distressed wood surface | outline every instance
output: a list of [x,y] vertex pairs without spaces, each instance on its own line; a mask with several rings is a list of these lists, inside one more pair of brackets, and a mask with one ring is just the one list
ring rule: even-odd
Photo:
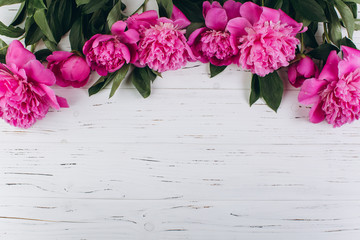
[[[308,122],[309,108],[300,105],[297,101],[298,91],[287,84],[283,102],[277,114],[260,102],[250,108],[247,101],[249,95],[250,75],[233,66],[217,77],[208,79],[208,66],[198,63],[189,63],[187,67],[178,71],[164,73],[162,79],[156,79],[151,97],[144,101],[128,81],[124,83],[112,99],[108,100],[109,88],[89,98],[86,91],[95,79],[95,74],[87,87],[76,89],[55,87],[56,93],[67,98],[72,107],[51,112],[29,130],[16,129],[0,121],[0,239],[10,240],[87,239],[171,240],[175,239],[216,240],[222,239],[251,240],[301,240],[305,239],[328,240],[358,240],[360,236],[360,122],[334,129],[326,123],[312,124]],[[0,20],[6,23],[15,12],[16,6],[0,8]],[[136,0],[127,5],[136,9]],[[360,43],[358,33],[355,40]]]

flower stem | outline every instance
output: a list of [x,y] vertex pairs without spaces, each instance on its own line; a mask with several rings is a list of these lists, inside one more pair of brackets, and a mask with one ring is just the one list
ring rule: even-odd
[[1,51],[9,47],[8,45],[0,49],[0,51]]
[[305,49],[304,39],[304,35],[302,32],[300,35],[301,47],[300,52],[303,53],[304,53]]
[[324,30],[325,39],[328,43],[332,42],[330,40],[330,38],[328,34],[328,30],[325,22],[323,22],[323,26]]
[[262,6],[266,5],[265,4],[265,0],[262,0]]

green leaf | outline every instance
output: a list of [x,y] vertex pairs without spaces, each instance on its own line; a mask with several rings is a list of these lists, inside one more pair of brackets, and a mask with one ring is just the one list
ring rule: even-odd
[[0,0],[0,7],[2,6],[15,4],[24,2],[26,0]]
[[334,8],[334,7],[329,4],[328,3],[328,8],[327,8],[329,13],[328,18],[329,16],[329,22],[327,23],[328,27],[330,40],[336,45],[339,46],[339,43],[342,38],[341,27],[340,20]]
[[251,106],[259,99],[261,95],[260,94],[260,84],[258,75],[254,74],[253,74],[252,78],[251,87],[251,92],[249,100],[250,107]]
[[160,17],[164,17],[171,18],[172,13],[173,9],[173,4],[172,0],[157,0],[157,3],[159,7],[159,13]]
[[78,6],[83,5],[86,4],[87,4],[91,1],[89,0],[76,0],[77,7]]
[[18,27],[11,26],[7,26],[0,21],[0,35],[3,35],[11,38],[15,38],[19,37],[24,34],[24,30]]
[[107,2],[108,1],[91,0],[85,5],[83,5],[82,10],[84,14],[89,14],[97,11],[102,9]]
[[25,25],[25,29],[29,29],[26,31],[25,38],[25,45],[28,46],[36,43],[44,36],[42,32],[35,22],[34,21],[32,17],[31,17],[29,18],[28,18]]
[[354,21],[357,17],[357,4],[352,2],[345,2],[345,3],[351,10],[353,15]]
[[23,22],[26,16],[25,2],[22,2],[20,6],[17,13],[12,22],[10,25],[15,26]]
[[346,0],[343,2],[351,2],[360,4],[360,0]]
[[283,0],[269,0],[265,1],[267,7],[275,9],[279,9],[281,8],[283,4]]
[[182,11],[185,16],[192,22],[203,22],[204,20],[202,13],[202,6],[204,1],[202,0],[173,0],[173,4]]
[[57,48],[57,44],[51,41],[50,41],[45,37],[43,37],[43,40],[45,45],[48,49],[52,51],[56,51],[58,50]]
[[355,29],[356,31],[360,30],[360,20],[359,19],[355,19]]
[[44,49],[40,50],[34,53],[37,60],[41,61],[45,61],[48,56],[52,54],[52,51],[48,49]]
[[219,74],[225,70],[227,66],[217,66],[210,63],[210,78],[214,77]]
[[43,0],[28,0],[27,3],[27,15],[29,16],[33,16],[36,11],[39,10],[43,9],[47,9],[46,5],[44,4]]
[[69,38],[72,50],[78,50],[76,51],[82,52],[83,45],[85,44],[85,39],[83,34],[82,17],[79,17],[74,23],[71,29],[69,36]]
[[348,38],[347,37],[343,37],[345,38],[341,39],[340,44],[342,46],[347,46],[352,48],[357,49],[356,45]]
[[110,78],[111,73],[110,75],[100,77],[96,83],[91,86],[88,90],[89,96],[91,96],[97,93],[101,90],[103,89],[111,82],[112,78]]
[[339,49],[335,46],[331,44],[325,43],[314,49],[308,53],[306,54],[309,56],[316,59],[323,60],[325,63],[327,59],[327,58],[331,51],[336,50],[338,53],[339,51]]
[[355,26],[354,25],[354,17],[352,11],[343,1],[339,0],[335,0],[335,5],[339,12],[341,16],[347,31],[349,39],[350,38],[352,38]]
[[45,36],[46,36],[49,41],[56,43],[56,41],[51,30],[47,20],[46,18],[45,11],[44,9],[39,9],[41,10],[37,10],[34,15],[34,19],[36,23],[39,27]]
[[133,84],[139,92],[144,98],[146,98],[150,95],[151,91],[151,82],[155,81],[156,75],[147,67],[143,68],[135,68],[131,74],[130,74],[129,78]]
[[290,0],[293,6],[297,13],[301,14],[302,17],[309,20],[313,21],[322,22],[326,21],[326,17],[323,8],[314,0],[300,0],[302,1],[296,0]]
[[194,22],[190,24],[186,29],[186,38],[190,38],[188,37],[196,30],[200,28],[205,27],[205,24],[202,22]]
[[4,42],[1,38],[0,40],[0,55],[4,55],[5,56],[7,52],[8,44],[7,46],[6,42]]
[[113,76],[113,82],[109,98],[110,98],[114,95],[116,91],[119,87],[121,83],[125,77],[129,69],[130,65],[131,64],[124,64],[122,68],[115,72],[115,74]]
[[116,22],[123,19],[125,17],[122,12],[122,1],[120,0],[114,6],[109,13],[107,19],[107,23],[110,30],[112,26],[115,22]]
[[283,91],[283,83],[276,71],[274,72],[269,74],[264,77],[259,77],[260,94],[265,101],[268,106],[276,112],[281,103]]

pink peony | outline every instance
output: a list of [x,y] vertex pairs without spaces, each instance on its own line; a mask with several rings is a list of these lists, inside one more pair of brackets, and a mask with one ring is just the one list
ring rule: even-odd
[[55,74],[56,80],[56,84],[63,87],[71,86],[77,88],[84,86],[88,81],[90,73],[90,69],[86,62],[84,58],[80,56],[73,53],[62,51],[55,51],[51,55],[47,57],[48,64],[48,68]]
[[36,121],[45,117],[50,107],[57,109],[61,107],[68,107],[66,100],[56,96],[50,86],[54,84],[56,80],[54,74],[40,63],[30,51],[26,50],[20,42],[16,40],[9,45],[6,57],[6,64],[0,64],[0,117],[13,126],[24,128],[28,128],[33,125]]
[[308,105],[314,104],[313,105],[310,112],[310,122],[317,123],[323,121],[324,119],[335,127],[338,127],[346,123],[350,123],[354,120],[360,118],[360,51],[346,46],[342,46],[343,55],[343,59],[338,58],[336,51],[332,51],[329,56],[325,65],[318,78],[312,78],[308,79],[304,82],[298,97],[300,103]]
[[136,47],[136,43],[139,39],[139,35],[136,30],[131,29],[125,32],[126,26],[126,22],[118,21],[113,25],[111,30],[113,35],[106,35],[98,34],[94,35],[91,39],[86,42],[83,48],[83,51],[86,56],[86,60],[91,69],[96,71],[100,76],[106,76],[109,72],[111,73],[116,71],[122,67],[126,63],[134,63],[137,59]]
[[302,28],[302,24],[297,22],[291,18],[281,10],[277,10],[265,7],[261,7],[251,2],[246,2],[240,6],[240,13],[241,17],[235,18],[229,21],[227,29],[231,34],[231,41],[233,45],[239,49],[239,58],[238,63],[243,69],[247,69],[260,76],[264,76],[284,66],[288,66],[290,60],[294,59],[296,46],[300,43],[296,36]]
[[288,77],[290,84],[297,88],[301,86],[306,79],[311,78],[317,78],[319,74],[319,72],[318,68],[311,58],[306,56],[300,56],[301,58],[300,60],[290,65],[288,69]]
[[201,28],[196,30],[190,35],[188,43],[197,59],[204,63],[210,62],[211,64],[219,66],[228,65],[234,63],[238,49],[230,44],[230,33],[226,29],[228,21],[236,17],[240,17],[240,13],[239,11],[241,4],[232,0],[225,1],[223,8],[219,3],[215,1],[211,4],[207,1],[203,3],[203,14],[206,27]]
[[147,66],[152,69],[159,72],[164,72],[170,70],[175,70],[185,66],[189,60],[194,60],[193,54],[184,35],[185,31],[180,29],[182,29],[190,24],[190,23],[180,10],[174,7],[172,17],[172,19],[162,18],[158,18],[156,11],[148,11],[141,14],[137,14],[129,18],[127,22],[129,29],[138,31],[140,36],[140,40],[138,43],[138,61],[136,62],[136,66],[143,67]]

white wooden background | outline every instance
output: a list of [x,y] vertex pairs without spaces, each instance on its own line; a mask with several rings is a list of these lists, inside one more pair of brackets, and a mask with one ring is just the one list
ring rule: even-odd
[[[12,240],[85,239],[168,240],[172,239],[237,240],[301,240],[305,239],[328,240],[360,240],[360,121],[335,129],[326,123],[312,124],[307,120],[309,109],[297,103],[297,90],[287,87],[282,104],[277,114],[260,102],[249,108],[247,101],[249,95],[250,75],[233,66],[217,77],[209,80],[207,66],[199,63],[191,63],[184,69],[163,74],[164,78],[156,80],[151,97],[144,100],[129,83],[125,83],[112,99],[108,99],[109,89],[89,98],[86,89],[56,88],[58,94],[67,98],[72,107],[51,113],[28,131],[12,127],[0,121],[0,239]],[[9,23],[15,7],[2,7],[0,20]],[[127,5],[134,9],[139,1],[132,1]]]

